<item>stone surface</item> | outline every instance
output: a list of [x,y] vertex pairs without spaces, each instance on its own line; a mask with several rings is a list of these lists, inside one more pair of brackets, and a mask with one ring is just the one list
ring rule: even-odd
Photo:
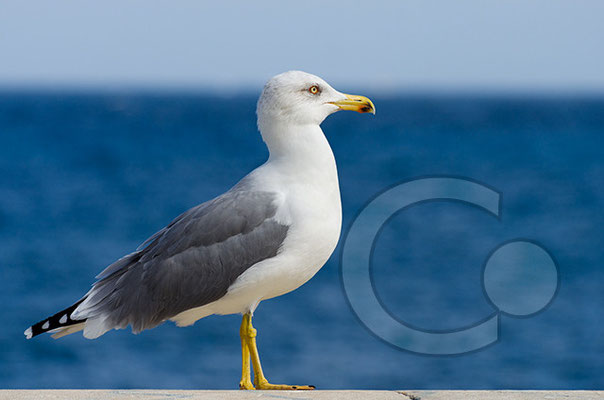
[[0,400],[158,400],[176,400],[180,399],[203,400],[277,399],[337,400],[339,399],[356,400],[480,400],[569,400],[604,399],[604,391],[434,391],[418,391],[410,390],[388,391],[301,391],[297,392],[275,391],[228,391],[196,390],[189,391],[167,390],[0,390]]
[[66,399],[73,400],[178,400],[182,399],[191,400],[240,400],[257,399],[276,400],[280,399],[321,400],[343,399],[358,400],[408,400],[405,396],[395,391],[262,391],[243,391],[197,390],[189,391],[167,390],[13,390],[0,391],[0,400],[62,400]]
[[400,393],[405,395],[412,400],[494,400],[569,400],[576,399],[580,400],[595,399],[604,399],[604,391],[513,391],[509,390],[493,391],[458,391],[454,390],[450,391],[445,390],[441,391],[416,391],[410,390],[408,391],[400,391]]

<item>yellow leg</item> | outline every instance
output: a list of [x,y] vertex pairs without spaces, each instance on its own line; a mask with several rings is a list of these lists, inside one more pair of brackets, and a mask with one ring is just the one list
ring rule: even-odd
[[255,389],[252,383],[251,377],[250,358],[250,354],[247,341],[248,341],[247,327],[249,324],[248,318],[249,320],[248,314],[244,315],[240,329],[240,333],[242,352],[242,377],[239,386],[241,390],[253,390]]
[[[247,344],[248,351],[246,355],[251,356],[251,359],[254,371],[254,385],[256,389],[261,390],[311,390],[315,388],[314,386],[298,385],[269,384],[263,373],[257,348],[256,343],[257,330],[253,328],[250,314],[245,314],[243,317],[240,333],[242,338],[242,346],[244,342]],[[249,369],[249,359],[248,361],[248,371]],[[240,387],[244,388],[241,384]],[[244,336],[246,336],[245,341]]]

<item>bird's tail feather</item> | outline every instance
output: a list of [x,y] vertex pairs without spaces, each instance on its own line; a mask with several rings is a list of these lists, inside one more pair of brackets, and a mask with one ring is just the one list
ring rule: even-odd
[[69,326],[61,328],[58,328],[50,332],[54,332],[54,334],[50,336],[55,339],[57,339],[80,331],[84,329],[85,325],[85,322],[81,322],[74,325]]
[[58,338],[77,331],[83,329],[85,320],[72,320],[71,315],[84,299],[82,299],[71,306],[57,313],[52,316],[37,323],[28,328],[24,333],[27,339],[29,339],[46,332],[56,332],[53,337]]

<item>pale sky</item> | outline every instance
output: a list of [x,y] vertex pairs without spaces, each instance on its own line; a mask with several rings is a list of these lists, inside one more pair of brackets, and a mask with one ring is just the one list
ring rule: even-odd
[[604,0],[492,0],[288,1],[230,1],[174,0],[170,1],[140,0],[53,0],[5,0],[0,3],[0,87],[28,86],[61,87],[90,86],[94,87],[220,89],[257,89],[272,75],[290,69],[301,69],[321,76],[333,83],[385,90],[516,90],[604,92]]

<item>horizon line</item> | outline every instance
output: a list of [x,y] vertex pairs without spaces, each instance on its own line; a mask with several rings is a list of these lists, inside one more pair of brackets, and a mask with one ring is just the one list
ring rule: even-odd
[[[235,85],[231,84],[220,85],[198,84],[164,84],[128,83],[26,83],[7,84],[0,82],[0,94],[14,93],[49,94],[58,93],[73,94],[138,94],[211,95],[229,97],[259,95],[264,85],[244,84]],[[536,86],[532,87],[504,85],[465,86],[445,85],[399,85],[388,87],[381,85],[364,85],[355,89],[386,97],[397,96],[465,96],[488,97],[496,96],[541,97],[604,97],[604,88],[568,87],[561,86],[557,87]]]

